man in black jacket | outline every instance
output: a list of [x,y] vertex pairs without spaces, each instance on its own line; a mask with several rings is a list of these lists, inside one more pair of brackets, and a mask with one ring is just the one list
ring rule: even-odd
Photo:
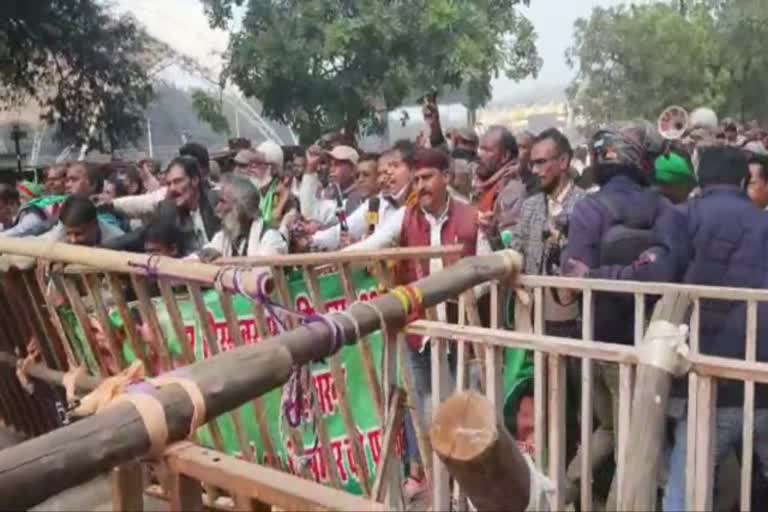
[[[149,195],[138,204],[133,204],[131,211],[136,215],[150,215],[157,219],[173,219],[188,241],[184,255],[195,252],[207,244],[220,229],[220,221],[215,212],[215,193],[202,180],[200,166],[195,158],[183,156],[175,158],[169,165],[166,177],[167,191],[164,199],[155,202]],[[144,229],[138,229],[110,242],[109,248],[139,252],[143,251],[144,243]],[[102,201],[101,208],[110,208],[110,204]]]

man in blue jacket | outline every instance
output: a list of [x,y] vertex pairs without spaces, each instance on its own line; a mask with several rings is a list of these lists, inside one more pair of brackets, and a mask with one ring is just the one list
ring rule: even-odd
[[[569,221],[568,242],[562,257],[563,276],[611,279],[632,279],[650,281],[672,281],[675,273],[645,263],[653,257],[649,249],[659,246],[674,253],[673,238],[662,236],[658,231],[659,220],[673,212],[673,204],[647,185],[655,155],[662,147],[653,130],[642,123],[620,129],[599,131],[592,139],[594,177],[601,190],[587,196],[575,205]],[[634,299],[631,295],[600,292],[594,294],[594,335],[596,340],[613,343],[632,344],[634,340]],[[593,437],[594,446],[599,447],[599,454],[592,457],[594,466],[614,450],[607,442],[612,441],[618,414],[619,381],[617,364],[596,364],[595,375],[595,408],[598,419],[598,428]],[[570,464],[567,473],[569,489],[575,489],[580,476],[580,463],[578,455]],[[605,505],[607,509],[615,508],[615,480]]]
[[[698,173],[703,194],[678,207],[682,218],[667,220],[678,223],[660,227],[670,233],[678,233],[681,219],[685,231],[681,241],[684,249],[678,252],[658,251],[653,266],[665,268],[664,272],[677,272],[683,283],[725,287],[764,288],[768,285],[768,216],[751,202],[744,189],[749,173],[746,157],[736,148],[713,147],[701,151]],[[700,323],[699,342],[701,354],[740,359],[745,359],[746,305],[743,301],[702,300],[700,306]],[[715,466],[740,445],[742,432],[743,383],[721,379],[718,383],[717,402]],[[675,423],[669,478],[665,489],[663,507],[665,511],[685,510],[685,487],[687,415],[678,413]],[[756,397],[754,448],[764,472],[768,466],[768,394],[763,386],[757,386]],[[758,304],[757,360],[768,361],[768,304]],[[685,399],[688,387],[682,382],[671,391],[674,398]]]

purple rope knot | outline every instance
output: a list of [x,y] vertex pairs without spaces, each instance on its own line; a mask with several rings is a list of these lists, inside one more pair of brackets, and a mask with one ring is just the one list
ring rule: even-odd
[[162,256],[158,255],[149,255],[146,263],[138,263],[130,261],[128,262],[128,266],[136,268],[142,269],[147,277],[153,278],[157,278],[159,274],[158,268],[161,260],[162,262]]

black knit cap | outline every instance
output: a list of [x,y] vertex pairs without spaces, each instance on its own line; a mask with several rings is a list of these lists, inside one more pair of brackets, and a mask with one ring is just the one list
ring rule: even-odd
[[737,148],[726,146],[712,146],[699,149],[699,155],[698,176],[701,187],[718,184],[729,185],[742,185],[749,176],[748,160],[744,154]]

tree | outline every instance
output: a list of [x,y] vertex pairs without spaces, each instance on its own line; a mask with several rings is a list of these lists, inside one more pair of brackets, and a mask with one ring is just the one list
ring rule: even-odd
[[568,91],[571,103],[595,125],[612,120],[640,117],[653,120],[669,105],[678,105],[691,109],[705,105],[724,115],[733,115],[743,118],[765,115],[763,92],[768,84],[768,61],[760,47],[768,34],[768,4],[760,0],[689,0],[683,3],[678,0],[631,7],[595,8],[589,18],[576,20],[573,44],[565,54],[569,63],[578,72]]
[[[490,98],[490,80],[501,72],[518,79],[537,74],[541,64],[535,45],[536,35],[530,22],[516,8],[529,0],[416,0],[407,2],[371,0],[248,0],[241,29],[232,36],[225,75],[247,95],[262,101],[265,115],[293,126],[304,143],[314,140],[325,130],[343,127],[350,133],[375,130],[380,127],[378,114],[399,106],[407,97],[422,94],[432,87],[465,89],[471,107],[481,106]],[[245,0],[204,0],[212,26],[224,27],[232,17],[232,5],[242,5]]]
[[[152,89],[148,75],[143,43],[144,35],[131,18],[114,19],[96,0],[27,0],[23,2],[2,2],[0,12],[0,104],[7,108],[33,99],[41,106],[43,121],[58,125],[58,136],[63,142],[79,144],[84,142],[113,150],[119,145],[137,140],[142,134],[145,109],[152,97]],[[90,126],[98,128],[90,133]]]

